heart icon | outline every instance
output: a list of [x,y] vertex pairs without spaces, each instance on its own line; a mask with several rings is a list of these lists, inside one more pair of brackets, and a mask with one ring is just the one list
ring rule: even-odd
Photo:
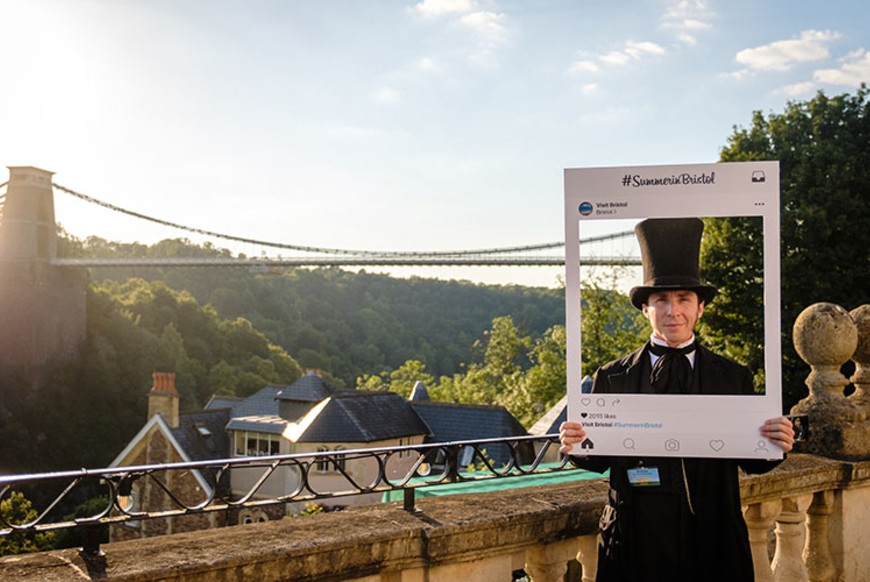
[[589,415],[585,412],[582,412],[581,415],[582,418],[585,418]]
[[721,440],[711,440],[709,443],[710,447],[715,451],[719,451],[723,448],[725,443]]
[[583,406],[587,406],[591,403],[591,399],[589,398],[581,398],[581,404],[585,405]]

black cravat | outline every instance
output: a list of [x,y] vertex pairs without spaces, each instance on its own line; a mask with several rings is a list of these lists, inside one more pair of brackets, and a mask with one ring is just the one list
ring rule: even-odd
[[674,348],[658,345],[650,342],[650,351],[659,357],[653,365],[650,377],[650,383],[656,393],[688,393],[692,375],[692,365],[686,355],[692,353],[696,348],[696,343],[694,342],[682,348]]

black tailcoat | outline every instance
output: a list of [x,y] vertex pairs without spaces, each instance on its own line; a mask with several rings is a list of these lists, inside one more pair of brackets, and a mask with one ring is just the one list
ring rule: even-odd
[[[574,464],[600,473],[610,468],[610,501],[602,520],[602,542],[599,553],[598,582],[669,581],[720,581],[738,582],[755,580],[746,524],[742,515],[739,490],[738,467],[749,473],[763,473],[777,466],[776,461],[690,458],[573,457]],[[694,375],[691,391],[696,394],[753,394],[752,377],[748,369],[699,346],[695,356]],[[653,393],[649,383],[650,364],[647,346],[596,371],[592,392],[607,393]],[[662,484],[652,487],[633,487],[628,483],[627,470],[638,466],[657,467]],[[716,417],[711,423],[727,421]],[[691,499],[694,516],[687,500]]]

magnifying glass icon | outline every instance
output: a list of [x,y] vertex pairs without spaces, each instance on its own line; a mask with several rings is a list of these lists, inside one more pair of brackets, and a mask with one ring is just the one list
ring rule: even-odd
[[624,448],[630,450],[634,450],[635,448],[635,443],[634,439],[629,437],[629,438],[624,439],[623,444]]

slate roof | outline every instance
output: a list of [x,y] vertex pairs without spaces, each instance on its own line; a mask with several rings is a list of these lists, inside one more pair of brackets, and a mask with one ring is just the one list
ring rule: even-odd
[[224,429],[230,417],[228,408],[179,413],[179,426],[171,429],[173,436],[179,444],[191,458],[196,460],[223,459],[228,457],[230,452],[229,434]]
[[[431,442],[447,442],[467,440],[475,440],[527,435],[525,428],[503,406],[465,404],[424,401],[413,401],[409,403],[430,428],[433,434]],[[488,456],[498,463],[506,463],[510,458],[510,451],[506,445],[493,445],[486,448]]]
[[235,417],[229,420],[225,427],[225,430],[241,430],[264,433],[275,434],[282,434],[289,422],[279,416],[271,415],[261,416]]
[[316,417],[300,436],[297,442],[339,442],[362,443],[420,435],[430,435],[430,430],[406,400],[397,394],[388,392],[360,391],[339,392],[330,397]]
[[226,407],[231,410],[230,417],[233,418],[247,416],[278,416],[279,412],[279,405],[275,395],[286,387],[282,386],[269,385],[261,389],[252,395],[246,398],[237,400],[229,398],[214,398],[206,405],[206,409],[213,409],[217,406]]
[[[230,411],[226,408],[179,413],[179,426],[170,429],[173,436],[179,446],[190,459],[194,461],[217,459],[224,459],[230,457],[230,439],[225,427],[230,417]],[[219,491],[223,494],[229,494],[229,481],[227,473],[223,473],[219,486]],[[210,486],[215,487],[214,475],[211,471],[201,470],[201,475]]]
[[277,394],[278,399],[312,402],[319,402],[339,391],[313,372],[309,372],[298,380],[280,390]]
[[231,396],[227,396],[213,395],[203,408],[206,409],[210,409],[227,408],[232,409],[235,405],[243,400],[243,398]]

